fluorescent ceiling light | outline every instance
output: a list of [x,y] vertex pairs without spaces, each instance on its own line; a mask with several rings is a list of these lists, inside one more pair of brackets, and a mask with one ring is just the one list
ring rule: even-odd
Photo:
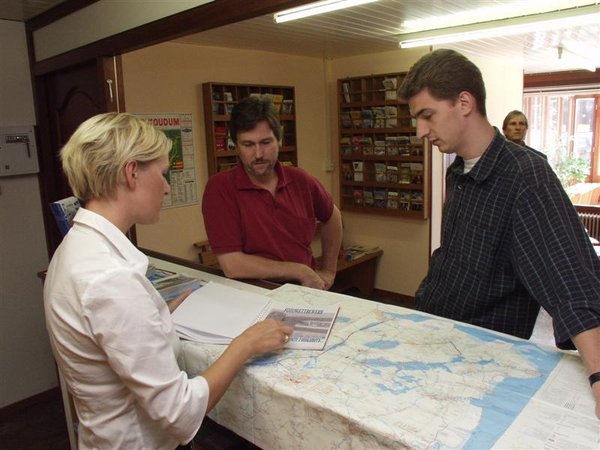
[[478,2],[486,6],[471,8],[442,15],[430,16],[420,18],[410,19],[403,21],[398,34],[411,33],[428,30],[452,27],[487,21],[498,20],[545,13],[578,7],[587,6],[593,3],[597,3],[590,0],[545,0],[541,1],[521,0],[512,0],[510,1],[503,1],[500,5],[496,2]]
[[281,23],[290,21],[310,16],[329,12],[350,7],[374,2],[378,0],[326,0],[312,3],[302,6],[282,11],[274,14],[273,19],[275,23]]
[[521,34],[526,33],[600,23],[600,5],[591,5],[585,7],[573,8],[552,12],[492,21],[476,23],[461,26],[397,35],[400,40],[399,44],[401,48],[410,48],[424,46],[436,45],[495,37]]

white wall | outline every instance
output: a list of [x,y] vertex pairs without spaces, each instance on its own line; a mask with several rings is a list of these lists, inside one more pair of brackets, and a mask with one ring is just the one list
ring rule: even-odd
[[[47,267],[48,262],[38,180],[36,175],[0,177],[0,408],[57,386],[56,373],[44,323],[42,292],[42,282],[36,274]],[[0,20],[0,126],[18,126],[35,124],[34,107],[29,71],[24,23]]]
[[479,67],[483,77],[486,88],[487,99],[486,105],[488,120],[502,132],[502,123],[507,113],[515,109],[521,110],[523,105],[523,65],[521,61],[517,59],[507,59],[475,57],[464,53],[468,58]]

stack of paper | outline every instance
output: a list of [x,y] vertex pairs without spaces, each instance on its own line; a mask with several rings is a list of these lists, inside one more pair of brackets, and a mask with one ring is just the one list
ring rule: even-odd
[[172,316],[176,331],[183,338],[203,343],[220,344],[227,344],[253,324],[267,318],[274,318],[294,327],[294,332],[285,346],[289,348],[320,350],[324,348],[339,309],[338,305],[330,306],[285,306],[274,302],[265,296],[241,290],[213,282],[209,282],[192,293],[175,311]]

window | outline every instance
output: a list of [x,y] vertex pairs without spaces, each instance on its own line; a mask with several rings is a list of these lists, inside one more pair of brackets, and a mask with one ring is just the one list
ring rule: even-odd
[[598,149],[600,116],[598,110],[600,102],[600,89],[592,89],[587,91],[565,90],[560,91],[556,90],[525,92],[523,110],[529,121],[529,126],[526,141],[528,145],[547,154],[549,162],[558,172],[557,167],[568,164],[572,167],[578,166],[585,174],[585,182],[600,182],[600,155]]

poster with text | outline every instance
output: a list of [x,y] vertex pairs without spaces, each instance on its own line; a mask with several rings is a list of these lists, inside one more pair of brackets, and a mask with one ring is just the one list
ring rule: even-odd
[[174,143],[169,155],[170,167],[167,178],[171,188],[171,195],[165,197],[162,208],[168,208],[193,205],[198,203],[197,181],[195,167],[192,120],[192,113],[152,113],[148,114],[135,114],[162,131]]

